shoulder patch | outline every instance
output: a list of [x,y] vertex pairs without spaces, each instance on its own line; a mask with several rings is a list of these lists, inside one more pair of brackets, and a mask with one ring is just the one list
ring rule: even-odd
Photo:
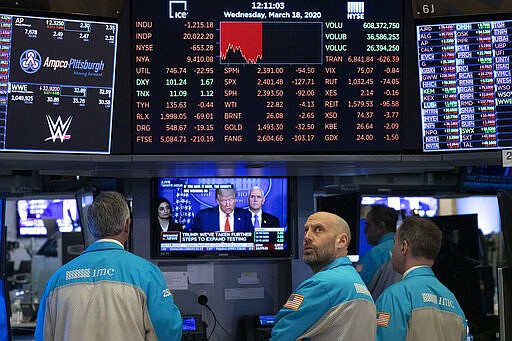
[[291,294],[286,302],[283,307],[286,308],[294,310],[298,310],[304,299],[304,296],[296,294]]
[[360,294],[364,294],[371,297],[371,295],[369,291],[366,286],[358,283],[354,283],[354,285],[356,292]]
[[383,327],[387,327],[391,316],[389,313],[382,312],[378,312],[377,314],[376,323],[377,321],[377,326]]

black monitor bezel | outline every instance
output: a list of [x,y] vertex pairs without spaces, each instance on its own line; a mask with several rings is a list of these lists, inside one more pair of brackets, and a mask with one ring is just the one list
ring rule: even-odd
[[157,234],[153,229],[149,228],[150,238],[150,251],[151,259],[165,260],[178,259],[209,259],[213,260],[220,259],[243,259],[241,258],[254,259],[258,258],[267,259],[275,258],[278,259],[289,259],[295,254],[296,246],[296,234],[294,230],[297,226],[296,219],[297,205],[294,198],[296,198],[296,178],[283,176],[249,176],[217,176],[213,177],[207,176],[190,176],[184,177],[176,176],[160,177],[151,179],[151,186],[150,221],[149,226],[152,226],[156,218],[154,214],[156,210],[155,204],[158,197],[158,184],[160,179],[169,178],[237,178],[241,179],[248,178],[257,178],[286,179],[287,183],[287,192],[286,196],[287,204],[287,230],[285,238],[287,246],[286,250],[256,251],[178,251],[170,252],[166,256],[159,254],[159,242]]

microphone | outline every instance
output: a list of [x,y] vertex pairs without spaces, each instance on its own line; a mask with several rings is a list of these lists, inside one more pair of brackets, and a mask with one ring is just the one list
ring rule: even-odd
[[207,340],[209,340],[213,334],[215,330],[217,323],[217,319],[215,314],[208,304],[208,297],[205,295],[200,295],[197,300],[199,304],[205,307],[210,311],[212,315],[214,320],[214,324],[209,336],[207,336]]
[[207,306],[208,300],[207,296],[205,295],[200,295],[198,298],[198,302],[200,305]]

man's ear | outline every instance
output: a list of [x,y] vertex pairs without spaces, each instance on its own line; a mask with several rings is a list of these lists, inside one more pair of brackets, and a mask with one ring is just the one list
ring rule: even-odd
[[379,227],[379,229],[383,230],[387,230],[384,221],[379,221],[378,225]]
[[131,218],[129,216],[126,220],[124,228],[124,232],[127,233],[131,232],[130,231],[131,222]]
[[337,247],[340,248],[348,248],[348,237],[347,233],[342,233],[337,236]]
[[407,254],[409,250],[409,246],[408,241],[404,239],[404,240],[401,241],[400,246],[400,250],[403,256]]

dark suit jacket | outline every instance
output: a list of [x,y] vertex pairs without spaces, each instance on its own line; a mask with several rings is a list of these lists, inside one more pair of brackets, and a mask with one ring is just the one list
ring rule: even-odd
[[264,212],[262,212],[262,218],[261,227],[279,227],[281,226],[278,218],[275,216],[271,214]]
[[[207,232],[220,231],[219,220],[219,208],[220,207],[216,206],[212,208],[203,209],[197,212],[193,223],[191,227],[191,232]],[[253,228],[251,220],[251,214],[247,210],[240,208],[235,208],[234,213],[234,228],[231,229],[235,232],[248,232],[253,231]]]

